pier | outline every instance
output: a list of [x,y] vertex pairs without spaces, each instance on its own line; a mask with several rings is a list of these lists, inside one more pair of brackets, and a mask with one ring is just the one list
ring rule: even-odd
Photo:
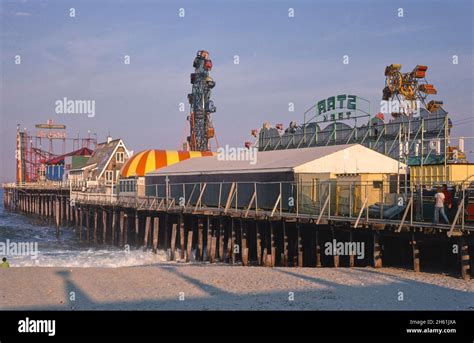
[[[330,267],[371,267],[395,266],[420,271],[447,272],[469,280],[472,272],[474,223],[465,220],[464,209],[473,188],[460,184],[458,206],[452,224],[431,224],[431,218],[423,217],[423,210],[432,198],[413,185],[401,199],[389,200],[382,196],[376,207],[369,205],[369,196],[374,190],[360,192],[367,184],[323,182],[316,186],[312,185],[312,198],[307,198],[304,184],[291,182],[260,183],[242,182],[156,185],[147,187],[147,196],[102,193],[84,190],[84,184],[64,182],[44,184],[4,184],[4,205],[7,210],[36,215],[51,221],[56,225],[58,235],[62,229],[74,228],[81,241],[100,244],[167,251],[170,260],[236,264],[245,266]],[[331,254],[325,253],[328,244],[333,242],[345,244],[364,243],[364,256]],[[398,215],[391,219],[386,218],[384,207],[393,206],[393,201],[403,202]],[[368,194],[363,200],[359,194]],[[290,194],[292,207],[287,201]]]

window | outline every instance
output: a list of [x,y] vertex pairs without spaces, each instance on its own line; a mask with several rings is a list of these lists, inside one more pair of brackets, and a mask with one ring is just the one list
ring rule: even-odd
[[124,152],[117,152],[116,155],[116,159],[117,163],[124,163]]
[[381,189],[382,187],[382,181],[373,181],[373,188],[376,189]]
[[107,182],[112,182],[113,180],[113,171],[111,171],[107,170],[106,172],[105,170],[105,178]]

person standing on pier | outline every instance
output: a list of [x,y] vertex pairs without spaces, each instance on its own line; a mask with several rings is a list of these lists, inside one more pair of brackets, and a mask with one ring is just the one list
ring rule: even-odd
[[433,223],[438,225],[439,221],[439,215],[440,213],[446,223],[447,224],[449,224],[449,221],[445,213],[444,208],[445,196],[441,188],[439,186],[435,195],[435,205]]
[[9,263],[5,257],[2,258],[2,263],[0,264],[0,268],[10,268],[10,264]]
[[445,212],[449,220],[452,217],[451,214],[453,207],[453,199],[451,193],[448,189],[447,184],[444,184],[443,187],[443,193],[445,197],[444,203],[445,207]]

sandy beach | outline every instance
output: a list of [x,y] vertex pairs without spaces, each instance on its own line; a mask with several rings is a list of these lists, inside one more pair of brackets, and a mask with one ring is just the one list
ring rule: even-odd
[[437,274],[421,273],[391,268],[376,270],[372,268],[301,268],[273,268],[171,263],[164,263],[147,266],[110,268],[21,267],[0,270],[0,310],[7,310],[359,310],[474,310],[474,281],[465,281],[454,277]]

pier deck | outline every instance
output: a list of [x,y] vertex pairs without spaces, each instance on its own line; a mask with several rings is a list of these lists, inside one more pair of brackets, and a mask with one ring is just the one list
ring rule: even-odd
[[[178,195],[173,197],[116,195],[80,191],[80,186],[68,184],[48,186],[4,185],[4,203],[6,209],[39,215],[54,221],[60,235],[60,227],[71,226],[75,228],[81,240],[100,244],[104,243],[167,250],[170,260],[222,262],[247,265],[310,267],[349,267],[370,265],[380,269],[384,264],[412,268],[416,271],[441,266],[460,271],[461,278],[469,279],[471,274],[473,241],[474,224],[465,221],[459,209],[453,224],[434,224],[421,220],[413,205],[414,194],[409,196],[407,204],[396,220],[383,218],[370,212],[364,204],[343,215],[337,213],[340,209],[331,208],[331,200],[318,199],[318,205],[309,211],[301,207],[284,208],[281,203],[282,193],[277,194],[271,209],[261,209],[256,204],[257,193],[248,200],[247,206],[240,206],[232,186],[228,192],[219,191],[219,202],[214,206],[205,204],[205,185],[200,185],[200,190],[182,200]],[[354,255],[328,255],[325,251],[329,243],[338,241],[347,244],[360,243],[364,245],[365,256],[362,260]]]

